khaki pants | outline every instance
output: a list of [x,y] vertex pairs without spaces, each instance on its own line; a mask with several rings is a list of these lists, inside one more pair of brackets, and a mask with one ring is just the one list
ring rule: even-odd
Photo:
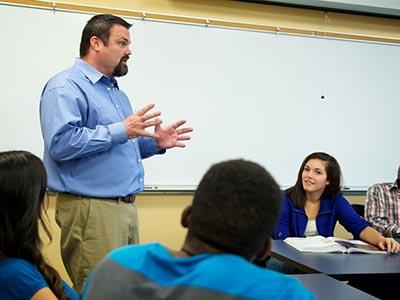
[[125,245],[138,243],[138,221],[136,208],[135,204],[130,204],[109,199],[88,198],[79,196],[64,194],[57,195],[56,210],[56,221],[61,229],[61,238],[60,242],[62,259],[66,269],[75,289],[80,292],[89,273],[106,254],[117,247]]

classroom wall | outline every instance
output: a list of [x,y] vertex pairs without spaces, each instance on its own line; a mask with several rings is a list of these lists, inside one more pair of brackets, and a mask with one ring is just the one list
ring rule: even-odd
[[[252,3],[245,3],[234,1],[219,1],[215,0],[205,1],[155,0],[149,1],[145,0],[127,1],[64,0],[63,2],[86,6],[95,6],[128,10],[134,10],[186,16],[214,18],[256,24],[266,24],[280,26],[289,26],[303,28],[317,28],[344,32],[400,38],[400,20],[342,14],[338,13],[329,13],[328,18],[322,11],[264,5]],[[140,243],[159,241],[174,249],[179,249],[185,234],[179,223],[181,210],[192,200],[192,195],[140,195],[137,199],[140,227]],[[59,245],[59,229],[54,221],[55,203],[54,196],[50,196],[48,213],[50,226],[53,233],[53,242],[45,245],[45,255],[53,266],[61,273],[63,278],[70,282],[61,261]],[[364,203],[365,195],[348,197],[352,203]],[[37,5],[37,1],[1,1],[11,3]],[[338,227],[334,235],[345,237],[349,237],[342,228]],[[191,151],[189,147],[184,151]],[[51,1],[39,1],[43,2],[53,2]]]

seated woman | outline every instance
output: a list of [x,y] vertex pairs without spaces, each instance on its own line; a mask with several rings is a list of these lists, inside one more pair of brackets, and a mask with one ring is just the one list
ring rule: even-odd
[[319,235],[326,237],[333,236],[335,227],[337,220],[348,231],[353,234],[355,239],[360,239],[377,246],[383,250],[397,253],[400,249],[400,245],[393,239],[384,237],[356,213],[348,201],[341,193],[341,170],[339,165],[335,158],[328,154],[321,152],[317,152],[311,154],[305,158],[299,171],[297,181],[295,185],[287,190],[285,195],[282,209],[280,217],[274,231],[274,239],[284,239],[287,237],[301,237]]
[[[326,237],[333,236],[337,220],[348,231],[353,234],[353,238],[363,240],[391,253],[397,253],[400,249],[400,245],[392,238],[385,238],[366,221],[358,215],[347,200],[341,193],[341,169],[335,158],[328,154],[320,152],[315,152],[306,157],[300,168],[296,184],[287,190],[283,202],[282,210],[273,235],[274,239],[284,239],[288,237],[301,237],[319,235]],[[347,284],[362,290],[379,298],[387,298],[393,290],[397,283],[386,279],[367,280],[361,279],[352,280]],[[284,273],[300,273],[296,269],[272,258],[267,263],[267,268],[274,269]]]
[[36,300],[59,299],[78,299],[79,295],[62,280],[56,270],[47,264],[41,252],[42,248],[42,243],[39,236],[39,221],[42,225],[45,232],[50,239],[50,233],[43,221],[42,214],[44,205],[47,201],[47,176],[42,161],[31,153],[23,151],[10,151],[8,152],[0,152],[0,295],[0,299],[31,299]]

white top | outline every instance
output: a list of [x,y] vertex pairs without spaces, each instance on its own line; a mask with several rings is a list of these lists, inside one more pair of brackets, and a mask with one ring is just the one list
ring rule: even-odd
[[311,236],[315,236],[319,234],[318,233],[316,225],[316,221],[315,219],[313,220],[309,220],[307,223],[307,225],[305,231],[305,236],[307,237]]

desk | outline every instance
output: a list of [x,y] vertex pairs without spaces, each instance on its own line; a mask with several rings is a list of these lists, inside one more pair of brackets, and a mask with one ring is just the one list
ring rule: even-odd
[[293,277],[301,281],[304,286],[313,292],[318,300],[336,300],[338,299],[355,300],[359,299],[360,300],[378,299],[362,291],[352,287],[344,283],[323,274],[303,274],[299,275],[290,275],[290,277]]
[[368,254],[354,253],[350,254],[336,253],[319,253],[301,252],[290,246],[282,240],[274,240],[271,253],[271,256],[292,266],[306,273],[322,273],[340,280],[365,279],[372,279],[379,275],[379,279],[392,279],[400,280],[400,254],[389,254],[385,255],[377,254]]

